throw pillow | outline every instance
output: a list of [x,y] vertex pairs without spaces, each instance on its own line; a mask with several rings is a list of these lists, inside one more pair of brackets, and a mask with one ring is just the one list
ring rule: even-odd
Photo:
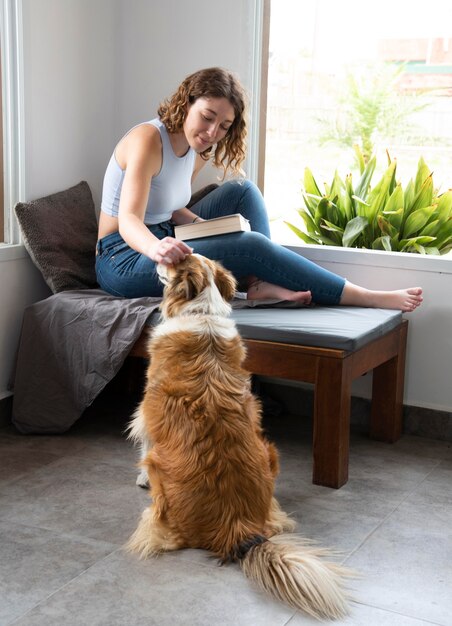
[[97,284],[95,272],[95,249],[97,238],[97,222],[92,194],[86,180],[68,189],[27,203],[18,202],[15,207],[15,213],[21,228],[25,247],[53,293],[74,289],[96,288]]

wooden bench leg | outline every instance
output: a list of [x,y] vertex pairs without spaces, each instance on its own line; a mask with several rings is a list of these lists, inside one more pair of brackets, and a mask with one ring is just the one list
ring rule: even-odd
[[351,385],[351,367],[349,358],[320,358],[318,364],[316,375],[313,424],[313,483],[338,489],[348,481],[350,425]]
[[403,416],[403,398],[407,329],[407,324],[401,324],[399,332],[399,346],[398,353],[395,357],[375,368],[373,372],[372,404],[371,415],[370,436],[374,439],[391,443],[397,441],[402,434]]

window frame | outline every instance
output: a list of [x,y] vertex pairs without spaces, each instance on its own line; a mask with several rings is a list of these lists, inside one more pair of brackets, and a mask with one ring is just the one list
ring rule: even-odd
[[10,260],[25,255],[21,241],[19,226],[14,214],[14,207],[17,202],[24,198],[24,151],[23,147],[24,137],[23,56],[22,11],[22,0],[0,0],[0,34],[2,69],[1,76],[3,152],[2,157],[3,162],[2,173],[3,194],[4,204],[2,213],[4,221],[4,235],[3,240],[0,244],[0,260]]

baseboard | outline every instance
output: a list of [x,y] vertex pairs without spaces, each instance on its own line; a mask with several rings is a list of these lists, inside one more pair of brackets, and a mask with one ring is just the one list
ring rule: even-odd
[[[434,439],[446,441],[452,441],[452,412],[442,411],[427,408],[404,405],[403,433]],[[257,391],[281,403],[287,413],[294,415],[311,416],[313,412],[313,388],[289,385],[259,380]],[[363,398],[352,397],[350,418],[352,426],[364,428],[369,427],[371,401]]]
[[11,423],[12,413],[13,396],[10,395],[0,399],[0,427],[3,427]]

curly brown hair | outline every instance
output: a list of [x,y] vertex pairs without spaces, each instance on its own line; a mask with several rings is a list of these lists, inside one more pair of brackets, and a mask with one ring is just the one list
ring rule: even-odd
[[238,79],[232,72],[218,67],[214,67],[198,71],[188,76],[170,98],[163,101],[159,106],[158,113],[160,119],[170,133],[181,132],[188,110],[188,105],[192,104],[199,98],[226,98],[234,108],[234,120],[227,133],[216,145],[200,153],[201,157],[207,161],[211,156],[215,167],[222,167],[225,175],[229,169],[234,174],[243,174],[241,166],[245,158],[247,128],[245,116],[246,106],[245,92]]

